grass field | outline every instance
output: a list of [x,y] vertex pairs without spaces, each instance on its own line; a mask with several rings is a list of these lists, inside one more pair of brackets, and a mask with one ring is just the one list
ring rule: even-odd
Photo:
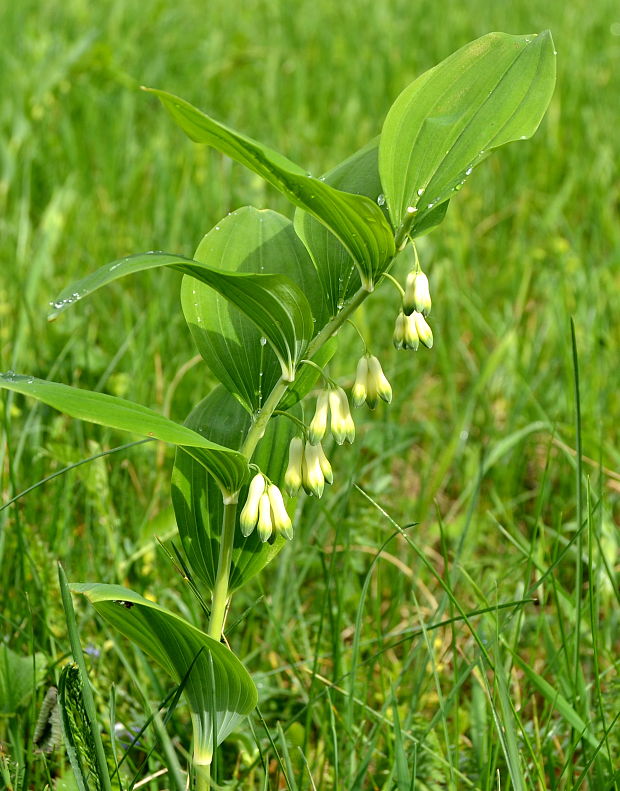
[[[550,108],[535,138],[489,157],[452,202],[444,223],[419,243],[420,258],[432,282],[435,349],[400,355],[391,346],[395,297],[388,284],[369,303],[360,320],[395,389],[392,406],[357,412],[358,442],[333,452],[337,483],[323,499],[300,503],[297,537],[233,602],[227,637],[258,683],[260,713],[221,748],[215,779],[243,789],[437,789],[609,791],[620,788],[620,592],[619,322],[620,308],[620,9],[612,0],[450,4],[249,0],[239,9],[226,2],[24,0],[2,4],[0,23],[0,367],[123,396],[182,420],[215,382],[204,365],[186,365],[196,354],[179,306],[177,274],[153,272],[110,286],[48,325],[47,305],[65,285],[115,258],[156,248],[191,256],[204,233],[229,211],[247,203],[292,214],[281,196],[225,158],[185,139],[140,84],[171,90],[320,175],[377,134],[391,101],[412,79],[462,45],[492,29],[522,34],[551,28],[558,53],[558,85]],[[4,394],[0,403],[1,502],[42,484],[0,511],[0,781],[9,789],[76,789],[64,751],[37,752],[32,742],[39,707],[70,655],[55,563],[61,560],[69,579],[126,583],[200,624],[201,611],[157,539],[169,546],[175,527],[168,496],[173,449],[149,442],[98,458],[44,482],[55,473],[132,438],[72,420],[29,400]],[[168,679],[82,607],[77,617],[105,738],[116,729],[117,755],[172,690]],[[123,788],[168,789],[176,759],[184,768],[192,729],[181,706],[164,728],[148,727],[122,765]],[[351,330],[330,374],[349,387],[360,346]],[[9,670],[21,656],[20,688]]]

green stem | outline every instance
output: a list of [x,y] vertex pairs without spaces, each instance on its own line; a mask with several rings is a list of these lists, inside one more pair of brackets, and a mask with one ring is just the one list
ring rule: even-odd
[[[211,614],[208,631],[209,636],[219,641],[221,637],[229,598],[229,583],[237,506],[236,501],[224,503],[224,513],[216,579],[213,590]],[[268,423],[291,382],[280,378],[270,393],[249,431],[240,450],[250,462],[257,444],[264,435]],[[361,287],[341,311],[327,323],[308,346],[307,354],[310,358],[341,326],[371,293]]]
[[223,526],[220,541],[217,574],[213,590],[211,614],[209,624],[208,635],[219,642],[221,638],[229,596],[228,592],[229,580],[235,529],[237,502],[224,504]]
[[209,791],[211,787],[210,776],[210,764],[195,764],[195,791]]

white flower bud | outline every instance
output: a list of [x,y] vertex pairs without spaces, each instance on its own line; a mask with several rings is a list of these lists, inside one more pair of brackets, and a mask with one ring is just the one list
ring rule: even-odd
[[241,531],[244,536],[249,536],[255,528],[259,514],[259,501],[265,489],[265,480],[263,475],[259,472],[252,480],[249,485],[247,499],[239,517]]
[[273,527],[271,513],[271,505],[269,496],[267,493],[263,493],[260,498],[259,503],[259,513],[258,517],[257,530],[259,537],[262,542],[266,542],[271,536]]
[[408,350],[410,349],[417,350],[419,346],[419,338],[415,318],[416,314],[415,312],[410,315],[405,317],[405,327],[403,344],[403,348]]
[[414,298],[415,310],[419,312],[424,316],[430,314],[432,304],[431,300],[428,277],[423,273],[419,271],[415,279],[414,290]]
[[347,397],[345,392],[342,388],[338,387],[329,391],[329,402],[331,417],[331,431],[337,443],[341,445],[346,441],[353,443],[355,436],[355,426],[350,411]]
[[304,443],[300,437],[295,437],[290,441],[288,466],[284,478],[284,484],[287,492],[291,497],[297,494],[302,483],[302,466]]
[[421,343],[426,347],[430,349],[433,345],[433,334],[430,327],[421,313],[416,311],[412,314],[412,318],[414,318],[417,334]]
[[319,460],[319,464],[324,477],[326,483],[331,484],[333,483],[333,473],[331,465],[325,454],[321,444],[319,443],[316,447],[318,448]]
[[355,383],[354,383],[351,394],[353,403],[357,407],[361,406],[366,401],[367,395],[368,360],[365,354],[359,361],[357,366]]
[[293,539],[293,532],[292,523],[285,507],[281,492],[277,486],[271,484],[266,488],[270,503],[272,522],[275,529],[289,539]]
[[[377,357],[371,355],[368,359],[368,395],[367,402],[371,409],[375,408],[377,396],[389,404],[392,399],[392,388],[383,371],[380,363]],[[370,398],[371,394],[373,397],[372,404]]]
[[312,493],[319,498],[322,496],[324,488],[324,476],[320,462],[320,451],[319,453],[320,444],[315,445],[307,444],[305,448],[304,458],[302,467],[303,473],[303,484],[304,488],[308,494]]
[[401,310],[396,319],[393,337],[393,344],[397,350],[405,349],[405,336],[407,328],[407,318]]
[[317,398],[317,402],[315,414],[309,426],[308,437],[310,443],[314,445],[321,441],[325,434],[327,427],[328,414],[329,394],[329,390],[322,390]]
[[419,271],[413,271],[408,274],[406,282],[405,293],[403,299],[403,308],[406,315],[410,315],[413,311],[417,311],[427,316],[431,309],[431,299],[428,279],[426,275]]

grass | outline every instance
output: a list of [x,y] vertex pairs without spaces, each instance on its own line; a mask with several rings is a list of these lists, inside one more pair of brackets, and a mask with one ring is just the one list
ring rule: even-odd
[[[203,365],[189,367],[177,389],[175,380],[195,353],[179,309],[176,275],[152,274],[111,286],[48,327],[46,305],[67,283],[113,258],[151,248],[191,254],[201,237],[227,211],[247,203],[290,211],[274,192],[223,158],[185,140],[139,84],[171,89],[320,174],[377,133],[389,104],[410,80],[461,45],[490,30],[529,32],[551,27],[558,52],[558,86],[550,111],[535,138],[489,158],[454,201],[442,226],[420,242],[419,253],[433,287],[435,350],[411,355],[391,350],[394,291],[386,284],[359,319],[395,388],[392,407],[357,413],[359,440],[352,449],[334,449],[335,486],[322,501],[304,501],[295,542],[235,600],[228,637],[257,680],[261,712],[220,751],[218,780],[235,777],[243,789],[617,789],[620,746],[618,544],[620,472],[617,384],[620,298],[619,147],[614,133],[620,109],[620,20],[615,3],[512,3],[475,2],[450,8],[423,3],[270,3],[253,0],[238,14],[225,2],[38,2],[23,0],[0,11],[0,366],[125,396],[182,419],[212,381]],[[0,458],[3,502],[65,467],[72,467],[0,512],[1,643],[22,658],[42,655],[15,706],[3,686],[8,659],[0,672],[0,779],[10,789],[74,788],[64,752],[36,753],[32,740],[39,707],[67,660],[69,646],[54,561],[61,560],[70,580],[126,582],[200,623],[200,609],[154,537],[170,540],[175,525],[167,504],[171,451],[146,443],[73,467],[128,438],[74,422],[23,399],[3,396]],[[134,648],[116,638],[86,610],[78,611],[78,623],[106,744],[115,724],[118,756],[173,690]],[[185,766],[190,727],[184,710],[161,711],[169,729],[147,726],[121,765],[123,788],[174,789],[175,761]],[[352,331],[331,374],[350,384],[360,348]]]

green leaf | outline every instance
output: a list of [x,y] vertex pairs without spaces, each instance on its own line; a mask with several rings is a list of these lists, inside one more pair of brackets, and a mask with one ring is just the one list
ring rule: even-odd
[[45,675],[46,663],[44,654],[38,652],[33,656],[22,656],[12,651],[7,645],[0,643],[0,715],[8,715],[15,714],[21,706],[26,704]]
[[200,434],[176,423],[146,407],[123,399],[105,394],[83,390],[62,384],[7,372],[0,375],[0,387],[27,395],[65,413],[71,417],[156,439],[184,447],[186,452],[211,473],[224,493],[234,493],[247,478],[248,468],[246,458],[235,450],[211,442]]
[[[212,590],[216,574],[223,515],[222,498],[213,482],[187,453],[179,449],[176,455],[172,479],[172,498],[181,541],[193,571],[208,588]],[[192,410],[185,424],[214,441],[224,443],[233,447],[240,447],[251,423],[251,418],[234,397],[223,386],[218,386]],[[238,524],[238,514],[232,558],[231,590],[239,587],[263,568],[283,547],[284,539],[277,537],[273,544],[260,542],[256,531],[244,539]],[[282,416],[271,419],[253,460],[278,486],[282,484],[288,457],[288,445],[296,429],[294,423]],[[244,503],[247,487],[240,492],[239,503]]]
[[393,224],[396,228],[405,227],[415,236],[434,208],[446,201],[458,190],[472,170],[491,150],[511,141],[528,138],[534,134],[549,103],[555,85],[555,53],[551,34],[547,31],[537,36],[514,36],[502,33],[491,33],[471,42],[422,75],[405,89],[393,104],[385,120],[380,142],[379,163],[382,182]]
[[104,285],[127,275],[150,269],[166,266],[191,276],[213,288],[246,315],[256,326],[272,347],[280,362],[283,376],[292,380],[296,361],[301,355],[313,333],[312,311],[304,294],[288,277],[277,274],[259,274],[243,272],[226,272],[213,266],[181,256],[159,252],[150,252],[129,257],[107,264],[64,290],[52,305],[54,309],[50,316],[51,320],[68,307]]
[[375,273],[382,270],[395,254],[392,230],[375,202],[362,195],[355,195],[335,189],[324,182],[310,176],[300,167],[277,152],[217,122],[184,100],[161,90],[147,89],[158,97],[175,122],[196,142],[208,144],[242,164],[259,175],[281,192],[295,205],[309,212],[338,237],[357,265],[364,285],[371,291],[375,278]]
[[[320,222],[310,213],[297,208],[294,219],[295,229],[309,251],[314,262],[329,309],[329,316],[333,317],[360,287],[360,276],[354,260],[344,245]],[[381,202],[382,190],[378,167],[378,137],[326,174],[323,179],[326,184],[345,191],[368,197],[379,207],[377,201]],[[388,265],[388,259],[382,267],[375,267],[374,278]],[[383,215],[387,223],[387,213]]]
[[[296,310],[301,319],[295,329],[295,347],[287,359],[291,366],[303,351],[307,340],[324,323],[325,307],[315,270],[304,246],[295,233],[291,221],[273,211],[260,211],[252,207],[244,207],[224,218],[202,240],[194,256],[197,261],[230,273],[260,273],[265,271],[290,278],[298,289],[297,297],[302,307]],[[241,402],[252,413],[259,409],[265,396],[270,392],[281,374],[281,366],[272,348],[260,340],[266,336],[237,306],[192,277],[185,277],[180,291],[183,311],[199,351],[215,375]],[[284,318],[273,312],[273,320],[283,323]]]
[[244,666],[229,649],[180,617],[134,592],[117,585],[82,583],[70,585],[73,592],[85,595],[101,616],[163,667],[177,684],[185,680],[183,691],[191,710],[194,733],[198,748],[194,753],[204,763],[210,763],[213,751],[256,705],[258,697],[255,685]]

